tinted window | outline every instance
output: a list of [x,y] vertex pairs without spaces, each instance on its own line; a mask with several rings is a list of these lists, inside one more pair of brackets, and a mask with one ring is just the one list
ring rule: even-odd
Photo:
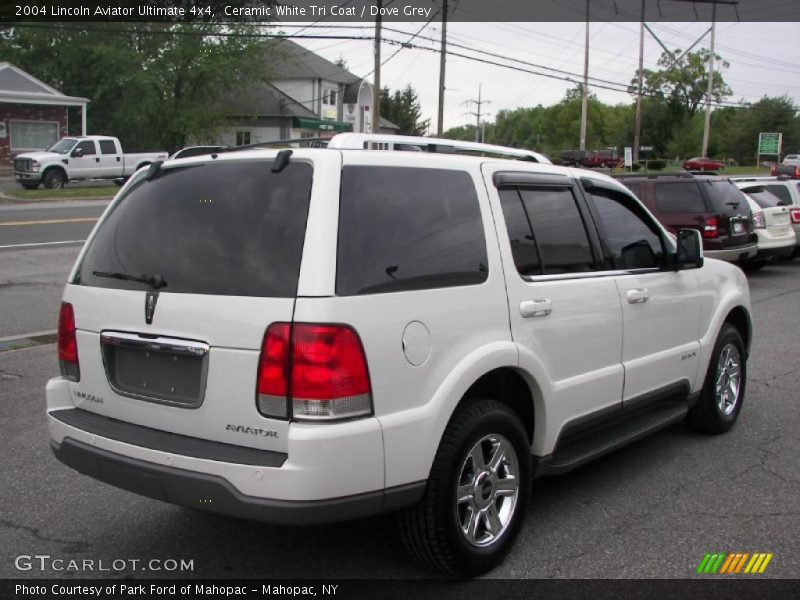
[[793,204],[790,190],[786,186],[780,185],[764,185],[764,189],[776,196],[788,206]]
[[99,142],[101,154],[117,154],[116,145],[114,141],[110,140],[102,140]]
[[762,208],[768,208],[785,205],[781,198],[780,198],[770,191],[767,190],[760,187],[756,187],[743,190],[754,201]]
[[514,189],[503,189],[499,191],[504,218],[508,233],[513,258],[518,272],[524,276],[536,275],[541,274],[541,264],[537,247],[534,239],[532,230],[518,191]]
[[586,231],[571,190],[567,188],[536,188],[519,190],[525,210],[530,221],[542,264],[542,273],[547,274],[556,274],[589,271],[594,268],[594,261]]
[[93,141],[81,141],[76,147],[76,149],[81,149],[83,152],[83,156],[96,155],[95,145]]
[[655,205],[658,212],[663,213],[703,213],[707,211],[704,201],[696,182],[692,181],[685,182],[673,182],[655,183],[654,190]]
[[726,179],[721,181],[708,181],[704,182],[708,196],[710,198],[715,211],[720,212],[743,211],[749,212],[748,205],[741,191],[736,185]]
[[293,162],[279,173],[272,173],[264,161],[232,162],[227,161],[167,169],[151,181],[140,178],[113,207],[91,243],[81,264],[76,283],[98,287],[147,290],[147,284],[93,275],[95,271],[110,273],[161,275],[167,284],[162,291],[240,296],[293,297],[296,293],[312,180],[311,165]]
[[337,295],[352,295],[477,284],[486,280],[488,271],[484,231],[477,197],[472,179],[466,172],[448,170],[388,167],[353,167],[344,167],[342,177],[338,242]]
[[654,224],[646,222],[636,211],[634,203],[621,194],[603,190],[593,190],[589,196],[594,203],[599,218],[606,235],[606,241],[610,257],[610,268],[615,269],[627,269],[656,268],[661,266],[664,254],[661,239]]

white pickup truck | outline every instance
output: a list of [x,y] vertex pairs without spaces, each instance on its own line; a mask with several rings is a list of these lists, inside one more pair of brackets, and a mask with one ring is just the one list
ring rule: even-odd
[[27,189],[35,189],[41,184],[50,189],[59,189],[72,180],[102,179],[121,180],[130,176],[137,170],[158,160],[166,160],[169,153],[159,151],[123,154],[121,143],[116,137],[104,136],[63,137],[46,151],[30,152],[18,155],[14,159],[14,173],[16,181]]

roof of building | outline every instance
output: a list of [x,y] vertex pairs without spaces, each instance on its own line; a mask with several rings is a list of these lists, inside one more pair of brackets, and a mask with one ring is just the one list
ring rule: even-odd
[[361,78],[310,50],[288,39],[279,39],[269,45],[269,49],[265,57],[269,62],[267,66],[270,79],[303,79],[307,78],[322,79],[345,84],[357,83]]
[[90,101],[86,98],[67,96],[14,65],[8,62],[0,62],[0,102],[40,103],[45,104],[68,105],[85,105]]
[[292,98],[270,83],[262,81],[255,82],[236,90],[229,95],[225,103],[225,110],[230,116],[251,117],[265,117],[282,116],[316,118],[316,114],[297,101]]

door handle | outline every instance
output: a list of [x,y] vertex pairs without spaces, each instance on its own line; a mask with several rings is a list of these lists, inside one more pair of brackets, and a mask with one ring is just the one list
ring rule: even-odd
[[552,304],[550,300],[546,298],[527,300],[521,302],[519,307],[520,313],[523,318],[540,317],[548,316],[552,311]]
[[99,157],[96,157],[95,160],[98,164],[100,161]]
[[117,163],[118,162],[122,161],[121,160],[121,159],[118,155],[116,158]]
[[647,302],[649,298],[649,294],[647,288],[636,288],[627,290],[626,295],[628,303],[633,304],[639,303],[643,303]]

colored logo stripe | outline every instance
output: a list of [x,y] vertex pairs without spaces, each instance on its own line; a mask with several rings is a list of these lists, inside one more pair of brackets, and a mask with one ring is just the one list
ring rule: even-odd
[[736,574],[740,573],[751,574],[759,574],[764,572],[767,566],[773,557],[773,553],[706,553],[696,571],[699,574]]

